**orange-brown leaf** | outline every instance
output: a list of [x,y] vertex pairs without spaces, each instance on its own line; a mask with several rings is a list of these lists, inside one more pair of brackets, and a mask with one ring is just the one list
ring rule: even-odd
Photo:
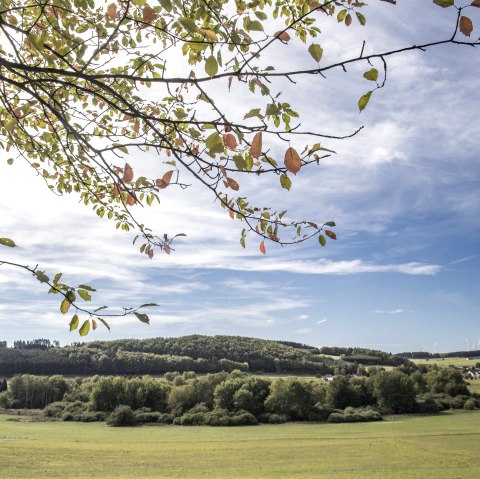
[[345,21],[345,24],[348,28],[352,22],[352,18],[350,14],[347,14],[344,21]]
[[459,23],[459,28],[460,30],[464,35],[469,37],[473,30],[473,23],[471,19],[470,18],[465,16],[461,16]]
[[301,168],[301,160],[299,155],[295,149],[291,147],[289,147],[286,152],[285,154],[284,163],[288,171],[292,172],[290,173],[296,174]]
[[278,32],[277,32],[273,35],[283,42],[288,42],[291,38],[287,31],[280,31]]
[[260,251],[262,254],[266,254],[266,250],[264,241],[262,241],[260,245]]
[[127,163],[126,163],[124,168],[123,179],[124,182],[128,183],[132,181],[134,176],[133,170],[129,164]]
[[171,170],[165,173],[161,179],[160,178],[156,180],[156,186],[161,189],[165,189],[170,183],[172,176],[174,172],[175,171]]
[[92,324],[93,330],[96,330],[97,328],[97,324],[96,320],[92,320]]
[[253,157],[257,159],[260,157],[262,150],[262,132],[257,132],[255,135],[251,144],[250,152],[252,156]]
[[132,206],[136,204],[136,200],[134,195],[130,194],[129,194],[126,200],[127,205]]
[[146,5],[143,10],[142,15],[143,13],[143,21],[147,23],[151,23],[152,22],[158,18],[158,15],[154,9],[147,5]]
[[239,185],[237,181],[236,181],[232,178],[227,178],[227,183],[229,187],[236,191],[240,190],[239,189]]
[[336,238],[336,234],[332,231],[328,230],[325,230],[325,234],[330,238],[334,240],[338,239]]
[[223,139],[225,146],[231,150],[235,150],[237,146],[237,141],[235,136],[231,133],[228,133],[223,135]]
[[118,18],[117,5],[112,3],[112,4],[109,5],[107,9],[107,13],[109,17],[112,21]]
[[471,5],[476,7],[480,7],[480,0],[473,0],[471,4]]
[[120,195],[120,191],[119,187],[117,183],[115,183],[113,188],[112,193],[114,197],[118,197]]
[[229,211],[229,215],[232,220],[234,220],[235,216],[235,215],[234,211],[230,209]]

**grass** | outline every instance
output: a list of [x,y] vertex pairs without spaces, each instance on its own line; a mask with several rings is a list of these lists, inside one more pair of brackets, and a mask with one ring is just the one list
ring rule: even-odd
[[453,366],[460,367],[465,366],[474,367],[478,361],[480,363],[480,358],[469,358],[471,359],[460,357],[453,357],[451,358],[443,358],[421,359],[413,359],[412,361],[416,364],[422,364],[444,366],[444,367]]
[[158,426],[131,428],[110,428],[101,423],[86,424],[63,422],[18,422],[16,417],[0,415],[0,467],[2,479],[21,478],[107,478],[230,479],[323,479],[429,479],[480,478],[480,411],[467,411],[453,414],[447,413],[435,416],[415,416],[396,417],[377,423],[349,424],[319,424],[297,423],[228,428]]
[[470,379],[466,381],[469,383],[468,389],[473,393],[476,393],[480,394],[480,379]]

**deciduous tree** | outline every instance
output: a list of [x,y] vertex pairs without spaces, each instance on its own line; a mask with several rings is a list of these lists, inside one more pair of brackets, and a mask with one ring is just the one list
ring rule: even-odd
[[[297,175],[319,163],[321,159],[334,153],[326,141],[354,136],[359,130],[333,134],[303,129],[294,105],[285,100],[278,83],[305,75],[324,79],[333,70],[362,64],[365,89],[359,92],[358,111],[363,111],[386,82],[389,57],[406,51],[450,44],[470,46],[480,43],[472,37],[474,26],[471,13],[480,5],[478,0],[468,3],[451,0],[432,0],[439,6],[457,11],[451,27],[444,37],[421,44],[402,46],[394,50],[371,52],[364,43],[353,57],[324,61],[326,46],[320,26],[334,22],[340,29],[366,26],[365,3],[354,0],[183,0],[62,0],[4,0],[0,7],[0,147],[8,164],[26,161],[55,195],[74,193],[99,216],[113,220],[117,229],[137,232],[134,242],[142,253],[152,258],[158,250],[170,255],[174,240],[185,233],[153,231],[139,220],[134,210],[153,203],[173,188],[187,188],[192,181],[202,184],[230,217],[245,224],[239,241],[244,248],[248,233],[258,236],[260,253],[266,254],[269,240],[283,245],[302,242],[315,237],[321,246],[336,238],[333,220],[314,218],[294,219],[285,211],[266,205],[254,205],[242,192],[247,177],[267,176],[289,191]],[[42,269],[5,260],[1,264],[22,268],[50,287],[49,292],[62,295],[60,313],[72,314],[69,327],[84,336],[101,321],[107,327],[108,312],[87,309],[78,302],[91,300],[94,289],[88,285],[71,286],[62,282],[60,273],[51,278]],[[153,176],[144,173],[141,166],[132,167],[132,156],[147,153],[161,159]],[[297,69],[286,59],[301,52],[312,62],[309,68]],[[270,50],[283,47],[281,65],[271,66]],[[148,315],[141,311],[137,308],[126,308],[123,314],[134,314],[140,321],[149,322]],[[0,238],[2,246],[15,247],[13,239]],[[243,99],[232,108],[234,95]]]

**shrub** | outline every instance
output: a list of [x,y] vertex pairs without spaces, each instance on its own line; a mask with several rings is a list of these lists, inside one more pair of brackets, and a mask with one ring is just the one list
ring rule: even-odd
[[444,410],[445,406],[440,401],[436,399],[431,395],[426,395],[420,397],[417,401],[417,412],[425,414],[432,414],[440,412]]
[[135,418],[137,422],[142,424],[145,423],[155,423],[160,422],[159,419],[163,414],[164,413],[156,412],[140,412],[136,411],[135,414]]
[[334,412],[329,415],[327,422],[330,423],[345,423],[366,422],[377,421],[384,420],[382,416],[378,411],[368,408],[363,409],[361,408],[348,408],[342,413]]
[[81,422],[100,422],[105,420],[105,413],[100,411],[89,411],[82,414],[77,417],[75,417],[75,420]]
[[43,415],[46,417],[54,417],[58,418],[62,417],[63,411],[64,413],[65,408],[68,403],[64,402],[54,402],[46,406],[43,410]]
[[166,424],[173,424],[175,417],[173,414],[169,413],[161,413],[158,418],[157,422],[159,423]]
[[274,414],[269,414],[267,421],[270,424],[280,424],[284,423],[288,421],[288,419],[286,415],[277,414],[273,413]]
[[477,405],[477,403],[475,399],[471,398],[466,401],[465,402],[463,408],[467,410],[472,410],[476,409]]
[[116,407],[112,413],[108,416],[106,421],[107,425],[115,427],[123,427],[132,426],[136,425],[136,420],[135,415],[133,411],[130,406],[125,405],[121,405]]

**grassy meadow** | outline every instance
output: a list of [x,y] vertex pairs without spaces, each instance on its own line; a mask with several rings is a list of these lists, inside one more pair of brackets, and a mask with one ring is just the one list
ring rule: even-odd
[[416,364],[437,365],[441,367],[455,366],[458,367],[474,367],[477,362],[480,362],[480,358],[470,358],[470,359],[462,357],[453,357],[451,358],[442,358],[420,359],[413,359],[412,361]]
[[17,416],[0,415],[0,469],[2,479],[19,478],[140,478],[191,479],[195,478],[264,479],[308,478],[313,479],[407,479],[411,478],[474,479],[480,477],[480,411],[467,411],[433,416],[397,416],[378,423],[344,424],[295,423],[234,428],[151,426],[132,428],[111,428],[102,423],[36,422],[19,421]]

